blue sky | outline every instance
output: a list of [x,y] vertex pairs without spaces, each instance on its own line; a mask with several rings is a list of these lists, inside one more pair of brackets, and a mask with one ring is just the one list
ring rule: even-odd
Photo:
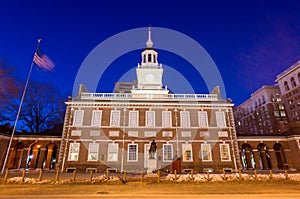
[[[154,27],[162,27],[178,31],[192,38],[205,48],[219,69],[226,88],[226,96],[232,98],[234,103],[239,104],[248,98],[252,92],[266,84],[274,84],[277,75],[295,62],[300,59],[300,3],[290,0],[284,1],[258,0],[250,1],[206,1],[188,0],[182,1],[172,0],[135,1],[131,0],[125,1],[98,1],[94,0],[78,1],[44,1],[0,0],[0,22],[1,26],[0,37],[0,56],[6,58],[10,64],[15,66],[16,74],[25,81],[36,45],[36,39],[42,38],[41,50],[51,58],[55,64],[55,68],[51,73],[35,67],[31,78],[41,82],[51,83],[67,95],[71,95],[75,78],[78,70],[86,57],[95,47],[108,38],[121,32],[135,28],[146,27],[150,24]],[[182,75],[188,80],[190,85],[186,85],[184,81],[178,84],[171,82],[175,73],[165,73],[165,84],[170,85],[172,90],[176,92],[190,92],[190,86],[198,93],[204,93],[208,92],[200,75],[194,73],[191,64],[182,58],[169,52],[159,50],[160,55],[159,60],[162,64],[185,71]],[[107,69],[100,81],[98,87],[98,92],[111,92],[115,83],[128,71],[132,70],[140,60],[140,51],[138,50],[126,54],[114,61]],[[128,77],[134,78],[134,74]],[[145,39],[147,34],[145,28]]]

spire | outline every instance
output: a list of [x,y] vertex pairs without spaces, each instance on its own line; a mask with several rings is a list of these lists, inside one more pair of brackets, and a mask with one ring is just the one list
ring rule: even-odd
[[152,48],[153,44],[152,40],[151,39],[151,26],[149,26],[148,31],[148,42],[147,40],[146,44],[148,48]]

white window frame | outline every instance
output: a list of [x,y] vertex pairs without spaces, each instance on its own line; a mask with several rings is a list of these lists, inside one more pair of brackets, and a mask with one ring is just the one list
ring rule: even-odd
[[156,137],[156,131],[145,131],[144,133],[144,137]]
[[99,135],[101,134],[100,131],[95,130],[91,130],[90,132],[90,136],[93,137],[101,136]]
[[[99,143],[89,143],[88,157],[88,161],[98,161],[99,151]],[[93,148],[93,152],[92,150]]]
[[[183,161],[186,162],[192,162],[193,160],[193,155],[192,144],[190,143],[185,143],[187,144],[182,144],[182,153]],[[187,159],[187,157],[186,152],[189,151],[190,151],[190,159]]]
[[181,111],[180,114],[180,127],[185,127],[183,128],[190,127],[190,112],[188,111]]
[[155,127],[155,111],[146,111],[146,126],[149,127]]
[[210,137],[210,131],[200,131],[200,137],[205,137],[203,138],[207,137]]
[[109,131],[109,137],[119,137],[119,133],[120,135],[119,131]]
[[[222,162],[226,162],[231,161],[230,146],[229,144],[220,144],[220,157]],[[224,156],[224,152],[227,154],[228,154],[228,158],[230,159],[224,159],[225,157]],[[225,147],[226,145],[226,153],[225,150],[223,153],[222,151],[223,147],[222,149],[223,145]]]
[[216,118],[217,127],[226,127],[226,123],[225,112],[223,111],[217,111],[215,112]]
[[[130,162],[138,162],[138,144],[128,144],[127,157],[127,161]],[[135,146],[135,150],[137,150],[135,152],[131,152],[130,149],[131,146]],[[132,154],[130,153],[135,154],[135,159],[129,159],[133,156],[129,155]]]
[[83,125],[84,111],[85,110],[75,110],[74,115],[73,126],[81,126]]
[[181,137],[191,137],[192,134],[191,131],[182,131],[181,133]]
[[173,137],[173,132],[171,131],[163,131],[162,133],[162,137]]
[[171,111],[162,111],[162,127],[172,127],[172,115]]
[[138,131],[128,131],[128,136],[131,137],[138,137]]
[[108,146],[108,152],[107,161],[110,162],[118,162],[118,154],[119,144],[115,143],[109,143]]
[[102,116],[102,110],[93,110],[92,115],[92,117],[91,126],[95,127],[99,127],[101,126]]
[[113,127],[119,127],[120,125],[120,110],[112,110],[110,116],[110,126]]
[[130,110],[132,111],[129,111],[129,122],[128,126],[131,127],[138,127],[139,125],[139,111],[134,110]]
[[[163,162],[172,162],[173,160],[173,145],[171,144],[163,144]],[[171,149],[172,150],[168,153],[170,153],[167,157],[166,154],[168,151],[166,151],[166,147],[170,147]],[[171,158],[168,158],[169,157]]]
[[218,131],[218,137],[228,137],[228,131]]
[[[201,152],[201,156],[202,162],[211,162],[212,160],[212,155],[211,144],[203,143],[205,144],[201,144],[201,150],[200,148]],[[208,149],[208,150],[206,151],[209,151],[207,154],[210,154],[206,156],[210,158],[206,159],[202,158],[205,157],[204,152],[205,150],[203,149],[207,149],[207,148],[204,148],[207,147],[209,148]]]
[[72,130],[71,132],[71,136],[81,136],[81,130]]
[[198,111],[198,121],[199,127],[208,127],[208,120],[207,111]]
[[69,148],[68,161],[78,161],[79,157],[80,145],[80,143],[70,143]]

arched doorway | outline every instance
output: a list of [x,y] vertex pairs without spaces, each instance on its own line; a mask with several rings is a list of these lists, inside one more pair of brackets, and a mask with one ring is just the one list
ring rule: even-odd
[[18,142],[13,148],[13,150],[10,156],[10,161],[9,168],[12,169],[19,169],[20,167],[21,162],[23,153],[24,145],[22,142]]
[[266,145],[262,143],[261,143],[257,146],[258,152],[258,156],[260,164],[260,169],[272,169],[271,160],[270,153],[269,155],[268,149]]
[[40,151],[41,145],[37,143],[33,144],[32,144],[29,151],[26,165],[26,169],[36,169],[38,164],[40,153]]
[[45,164],[44,168],[47,169],[51,169],[49,170],[55,169],[55,166],[57,162],[58,146],[56,144],[50,143],[52,144],[48,144],[46,148],[47,152],[46,153],[45,163],[43,164]]
[[249,144],[245,143],[242,145],[241,152],[241,157],[243,169],[247,169],[245,170],[251,169],[255,169],[255,162],[253,153],[253,149],[252,148]]
[[275,145],[274,143],[273,149],[274,149],[277,162],[277,168],[280,169],[288,169],[288,166],[285,155],[284,150],[281,144],[280,143],[276,143]]

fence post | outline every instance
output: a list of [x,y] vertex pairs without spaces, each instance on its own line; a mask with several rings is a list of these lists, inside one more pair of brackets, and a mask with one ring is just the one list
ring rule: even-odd
[[207,180],[210,181],[210,175],[208,170],[207,173]]
[[42,177],[43,171],[42,168],[39,173],[39,176],[38,181],[42,181]]
[[93,171],[91,169],[90,174],[90,182],[92,182],[93,176]]
[[56,170],[55,182],[58,182],[59,180],[59,169]]
[[271,168],[270,171],[270,179],[273,180],[273,173]]
[[289,171],[285,170],[285,177],[287,181],[289,178],[288,172]]
[[123,182],[127,182],[127,172],[125,170],[123,173]]
[[174,177],[176,181],[177,179],[177,170],[174,170]]
[[77,170],[75,169],[73,172],[73,179],[72,179],[74,183],[76,179]]
[[7,169],[4,176],[4,182],[6,182],[8,178],[9,170]]
[[227,181],[226,172],[223,168],[223,177],[225,181]]
[[22,180],[21,180],[23,184],[25,179],[26,170],[24,169],[22,173]]
[[141,181],[143,184],[143,179],[144,175],[143,171],[141,171]]
[[255,170],[253,171],[254,173],[255,180],[257,180],[257,171]]
[[110,171],[108,170],[107,169],[106,174],[107,179],[111,178],[110,177]]
[[161,173],[160,169],[157,170],[158,182],[160,182],[161,178]]
[[191,179],[194,180],[194,170],[192,168],[191,172],[190,176],[191,174]]
[[243,180],[242,176],[241,169],[239,169],[239,180]]

